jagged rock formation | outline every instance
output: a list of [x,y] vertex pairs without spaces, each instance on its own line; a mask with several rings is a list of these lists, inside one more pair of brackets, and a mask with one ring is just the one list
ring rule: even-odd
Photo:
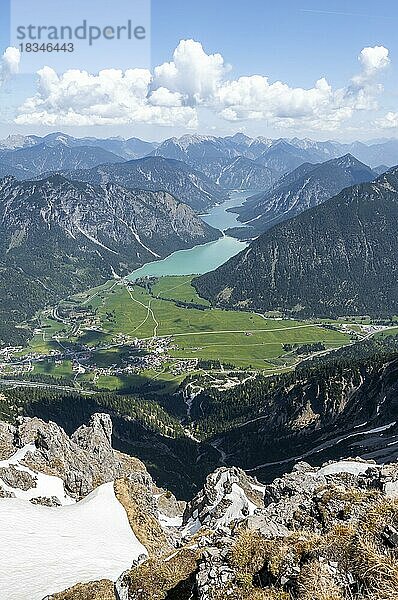
[[[168,598],[207,600],[220,600],[227,597],[237,600],[294,600],[393,599],[398,592],[397,568],[396,564],[398,541],[398,505],[395,498],[398,490],[398,465],[379,467],[365,461],[349,460],[330,464],[318,470],[302,462],[289,474],[262,488],[264,496],[262,506],[251,516],[240,516],[221,529],[213,522],[198,530],[183,548],[165,557],[163,561],[149,559],[122,576],[116,584],[117,598],[129,600]],[[220,475],[227,473],[232,479],[238,475],[236,471],[222,469],[208,478],[207,487],[212,483],[217,487]],[[211,489],[206,489],[198,498],[208,497]],[[228,502],[224,507],[223,515],[228,514]],[[213,506],[209,498],[206,508]]]
[[208,476],[203,488],[187,506],[183,516],[184,534],[193,534],[202,527],[213,529],[221,529],[228,526],[230,522],[236,519],[242,519],[253,514],[262,504],[262,498],[263,488],[240,469],[235,467],[229,468],[222,467]]
[[[222,467],[209,475],[203,488],[185,508],[172,495],[156,487],[142,463],[113,451],[111,445],[112,426],[108,415],[96,415],[70,438],[56,425],[35,419],[20,419],[15,428],[0,424],[0,441],[14,453],[1,462],[2,476],[0,486],[4,486],[4,475],[34,467],[41,476],[49,469],[61,475],[64,488],[79,497],[83,482],[87,491],[94,486],[93,473],[102,480],[125,473],[114,482],[115,498],[135,541],[135,557],[130,553],[130,567],[113,580],[103,572],[93,581],[75,580],[73,585],[63,592],[58,588],[41,595],[30,566],[34,558],[23,562],[24,579],[12,580],[8,572],[7,600],[42,600],[101,600],[221,600],[225,598],[245,600],[393,600],[398,593],[398,463],[378,465],[371,461],[352,459],[328,463],[318,469],[303,462],[297,463],[292,472],[264,486],[240,469]],[[97,486],[84,500],[68,507],[34,507],[47,515],[41,526],[45,528],[48,520],[68,509],[70,536],[76,508],[83,511],[93,503],[95,512],[101,509],[101,499],[111,499],[112,482]],[[3,591],[5,573],[2,569],[14,552],[18,537],[9,538],[2,522],[3,545],[0,550],[0,598]],[[33,505],[18,498],[0,498],[0,520],[7,510],[13,520],[16,511]],[[71,581],[70,547],[57,531],[64,554],[59,570],[67,572]],[[103,563],[95,556],[96,566],[105,571],[117,552],[109,536]],[[112,499],[106,513],[111,532],[119,517]],[[85,511],[80,526],[86,538],[93,533],[84,529],[91,517]],[[75,578],[83,572],[81,561],[90,563],[91,556],[86,555],[75,568]],[[50,583],[57,587],[53,561],[47,565],[51,572]],[[34,530],[38,513],[33,512],[29,527]],[[44,554],[40,556],[41,563],[51,560]],[[16,484],[10,474],[9,484]],[[15,488],[17,496],[24,490]],[[119,538],[119,549],[125,547]],[[82,469],[89,473],[82,478]],[[68,470],[78,473],[74,478]]]
[[52,422],[46,423],[36,418],[31,419],[21,418],[16,428],[15,437],[19,446],[24,447],[30,445],[31,449],[24,458],[23,464],[34,470],[61,478],[64,483],[66,493],[77,500],[81,499],[102,484],[116,479],[128,473],[128,467],[134,471],[138,469],[145,471],[145,466],[134,458],[131,466],[120,460],[117,453],[112,449],[111,442],[112,425],[109,415],[100,415],[94,414],[88,426],[83,425],[69,438],[60,426]]
[[[141,486],[141,494],[151,492],[151,497],[156,492],[163,496],[163,492],[156,487],[144,464],[139,460],[121,453],[112,448],[112,422],[109,414],[94,414],[87,425],[82,425],[69,438],[62,428],[52,422],[45,422],[37,418],[19,418],[15,427],[2,423],[0,429],[0,442],[8,445],[7,459],[10,455],[19,456],[14,463],[4,460],[4,467],[0,461],[0,488],[6,480],[16,483],[21,489],[34,487],[34,476],[36,472],[61,479],[67,495],[77,501],[83,498],[102,484],[116,480],[127,481],[131,485]],[[175,503],[175,511],[182,512],[183,504]],[[170,494],[169,511],[173,509],[174,496]],[[132,496],[137,500],[137,496],[131,491]],[[147,511],[150,503],[148,499]]]
[[12,454],[13,448],[14,435],[15,431],[13,427],[9,424],[0,421],[0,460],[7,458]]
[[[119,574],[135,561],[140,562],[148,556],[160,556],[170,551],[177,542],[176,531],[182,520],[185,503],[177,501],[172,494],[157,487],[143,464],[138,460],[114,450],[111,445],[112,423],[108,414],[94,414],[87,425],[82,425],[70,438],[57,424],[36,419],[20,418],[14,427],[1,422],[0,439],[4,460],[0,461],[0,520],[3,544],[0,550],[0,598],[7,587],[7,600],[18,600],[26,597],[27,592],[32,600],[41,600],[44,591],[59,593],[65,585],[88,581],[94,577],[115,580]],[[60,598],[112,598],[113,582],[99,581],[88,585],[79,585]],[[19,560],[28,562],[32,568],[23,583],[9,579]],[[25,539],[27,520],[31,535]],[[48,576],[43,578],[43,570],[48,569]],[[66,528],[68,533],[65,538],[61,532]]]

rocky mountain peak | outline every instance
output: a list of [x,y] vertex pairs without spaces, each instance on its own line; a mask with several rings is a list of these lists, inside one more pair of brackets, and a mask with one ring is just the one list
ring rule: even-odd
[[[15,430],[11,431],[4,426],[0,433],[9,450],[23,451],[23,463],[34,471],[39,471],[61,479],[67,495],[78,500],[90,493],[99,485],[124,476],[128,473],[129,469],[145,471],[145,467],[136,459],[129,461],[120,457],[111,447],[112,425],[110,416],[106,414],[93,414],[87,426],[83,425],[79,428],[69,437],[62,428],[53,422],[45,422],[37,418],[20,417],[17,422]],[[13,441],[12,446],[9,442],[13,433]]]

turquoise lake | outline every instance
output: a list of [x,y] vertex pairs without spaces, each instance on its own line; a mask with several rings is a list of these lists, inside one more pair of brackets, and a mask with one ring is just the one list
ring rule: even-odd
[[[219,240],[196,246],[187,250],[176,251],[164,259],[148,263],[129,274],[129,279],[135,279],[139,277],[150,276],[179,275],[202,274],[215,269],[246,247],[247,243],[225,235]],[[207,215],[201,215],[202,219],[210,225],[222,231],[231,227],[242,226],[237,220],[237,214],[226,212],[228,208],[239,206],[243,204],[247,197],[255,194],[255,191],[239,191],[230,192],[230,198],[225,202],[212,208]]]

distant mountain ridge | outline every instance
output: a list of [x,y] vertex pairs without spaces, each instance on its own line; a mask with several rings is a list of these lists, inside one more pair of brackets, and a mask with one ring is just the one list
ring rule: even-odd
[[[200,170],[215,181],[231,189],[234,185],[243,189],[258,189],[258,182],[262,179],[267,189],[280,177],[305,163],[320,163],[349,154],[371,167],[384,164],[390,167],[398,163],[398,140],[390,140],[371,145],[358,142],[344,144],[334,141],[319,142],[308,139],[278,139],[274,140],[262,137],[252,138],[241,133],[223,137],[195,135],[185,135],[179,138],[170,138],[161,143],[151,154],[181,160]],[[238,157],[244,158],[246,162],[238,163],[239,167],[231,180],[225,179],[223,173],[232,173],[237,165],[236,161]],[[258,166],[266,169],[259,179]]]
[[158,144],[154,142],[147,142],[134,137],[127,139],[118,137],[104,138],[86,137],[82,138],[78,138],[59,132],[54,132],[43,137],[14,135],[0,141],[0,150],[13,150],[21,148],[30,147],[41,143],[50,144],[59,143],[70,148],[82,146],[87,146],[98,147],[117,155],[127,160],[136,158],[140,158],[150,153]]
[[13,170],[17,170],[24,175],[23,179],[28,179],[44,173],[64,169],[90,168],[103,163],[110,163],[123,162],[123,158],[100,147],[88,146],[81,146],[71,147],[59,142],[45,142],[10,151],[10,150],[0,151],[0,163],[3,172],[9,167],[11,176]]
[[[310,139],[288,138],[272,139],[261,136],[253,138],[241,133],[222,137],[193,134],[170,138],[160,142],[148,142],[135,138],[124,139],[119,137],[101,139],[92,137],[77,138],[60,132],[54,132],[43,137],[14,135],[0,141],[0,166],[3,162],[4,154],[8,154],[9,174],[15,174],[11,170],[13,165],[12,154],[21,150],[29,150],[40,144],[59,146],[75,150],[80,147],[101,149],[119,157],[119,161],[137,159],[151,155],[183,161],[221,185],[228,189],[241,188],[257,190],[259,184],[267,190],[269,181],[273,184],[277,178],[306,162],[319,163],[339,157],[349,153],[362,162],[372,167],[386,166],[388,169],[398,163],[398,139],[389,139],[366,143],[356,141],[344,144],[333,140],[323,141],[315,141]],[[55,169],[76,168],[75,164],[67,165],[58,163]],[[32,172],[27,168],[27,177],[38,175],[37,170]],[[102,162],[115,162],[101,158]],[[247,160],[235,162],[240,157]],[[92,162],[84,168],[94,166]]]
[[193,280],[198,293],[216,305],[231,308],[248,308],[261,311],[280,310],[285,314],[300,317],[334,317],[342,315],[355,315],[390,316],[398,313],[398,239],[396,233],[396,225],[398,218],[398,166],[374,181],[344,189],[341,193],[320,205],[274,227],[260,236],[244,250],[216,270]]
[[338,193],[346,187],[365,182],[373,181],[378,174],[349,154],[345,156],[318,164],[305,163],[283,177],[267,192],[259,194],[248,199],[244,205],[237,210],[240,220],[254,227],[256,231],[263,232],[278,223],[293,217],[306,210],[320,204]]

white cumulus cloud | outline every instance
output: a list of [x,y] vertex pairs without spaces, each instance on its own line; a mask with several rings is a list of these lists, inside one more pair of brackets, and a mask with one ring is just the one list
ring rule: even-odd
[[173,54],[173,61],[162,64],[154,68],[154,75],[153,88],[162,87],[182,94],[187,103],[201,103],[215,94],[229,68],[225,63],[221,54],[206,54],[201,43],[191,40],[181,40]]
[[12,47],[8,47],[3,54],[1,58],[0,67],[0,83],[2,83],[8,79],[13,75],[17,74],[19,70],[20,58],[20,53],[19,49]]
[[388,49],[382,46],[377,46],[373,47],[366,47],[362,49],[358,58],[363,68],[363,76],[371,77],[377,73],[377,72],[382,70],[389,66],[390,62]]
[[114,69],[102,70],[96,76],[84,71],[70,70],[60,76],[51,68],[45,67],[38,72],[39,81],[36,95],[26,100],[19,110],[15,123],[23,125],[42,124],[50,126],[60,125],[64,126],[143,123],[165,125],[179,125],[194,129],[197,125],[195,109],[182,106],[180,96],[167,90],[159,89],[152,99],[148,92],[152,78],[151,73],[144,69],[132,69],[124,71]]
[[309,129],[335,130],[352,117],[355,111],[370,110],[377,108],[377,97],[384,88],[377,81],[378,74],[390,64],[387,48],[377,46],[373,48],[364,48],[358,56],[362,66],[361,73],[353,77],[344,88],[333,89],[326,78],[318,79],[312,88],[306,89],[298,87],[294,88],[280,81],[270,83],[267,77],[259,75],[241,77],[237,80],[224,82],[217,90],[216,99],[222,117],[229,121],[252,120],[265,120],[280,127],[293,128],[302,125]]
[[398,112],[394,112],[390,111],[385,116],[381,118],[376,121],[376,125],[384,129],[391,129],[398,128]]
[[95,75],[80,70],[69,70],[59,77],[53,69],[45,67],[38,72],[38,92],[23,103],[16,118],[17,124],[76,125],[122,124],[142,123],[194,128],[198,126],[201,106],[227,121],[262,120],[279,127],[294,128],[300,126],[315,130],[336,130],[358,111],[371,111],[377,107],[377,98],[384,89],[377,79],[390,63],[388,48],[381,46],[363,48],[358,57],[362,70],[343,87],[334,89],[325,77],[320,78],[310,88],[294,87],[283,81],[270,81],[266,75],[248,75],[235,78],[230,77],[230,68],[220,53],[207,54],[200,42],[182,39],[173,53],[172,60],[155,67],[152,73],[145,69],[130,69],[123,71],[116,69],[104,70]]

